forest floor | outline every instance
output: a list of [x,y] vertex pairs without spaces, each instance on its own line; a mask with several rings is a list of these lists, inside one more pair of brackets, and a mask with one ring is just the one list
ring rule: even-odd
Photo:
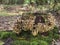
[[[52,10],[53,6],[54,5],[41,5],[36,7],[38,8],[32,7],[31,7],[28,5],[22,5],[24,6],[20,5],[0,5],[0,16],[4,16],[17,15],[23,15],[21,14],[27,12],[32,9],[35,10],[35,11],[38,10],[43,11],[43,12],[47,10]],[[58,3],[55,7],[55,9],[58,9],[58,6],[60,9],[60,3]],[[31,8],[31,9],[30,10],[30,8]],[[34,9],[34,8],[35,8],[36,9]]]
[[18,20],[16,19],[22,16],[19,15],[15,15],[11,16],[0,16],[0,31],[3,30],[13,30],[14,23]]
[[0,45],[3,45],[5,43],[1,41],[0,40]]
[[0,16],[7,16],[18,15],[22,15],[22,13],[28,11],[29,9],[20,5],[0,5]]
[[[10,6],[12,5],[8,6],[8,5],[3,6],[5,5],[0,5],[0,30],[5,30],[3,29],[8,30],[12,29],[13,25],[17,18],[19,18],[20,14],[21,16],[24,11],[20,9],[22,9],[21,7],[23,6],[17,5],[13,6],[15,5]],[[56,18],[59,22],[58,21],[59,25],[60,25],[59,21],[60,23],[60,15],[58,15],[57,17],[56,15]],[[0,41],[0,45],[4,44],[4,42]],[[56,45],[60,45],[60,41],[56,42],[58,44]],[[23,8],[25,10],[27,8]],[[47,9],[46,8],[46,10],[47,10]]]

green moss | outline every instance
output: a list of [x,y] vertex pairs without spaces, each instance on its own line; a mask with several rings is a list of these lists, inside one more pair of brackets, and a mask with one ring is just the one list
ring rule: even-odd
[[16,40],[11,44],[14,45],[48,45],[48,42],[42,40],[34,41],[30,41],[30,42],[26,40]]
[[25,40],[16,40],[11,44],[14,45],[29,45],[29,42]]
[[0,38],[4,40],[5,39],[9,38],[9,37],[13,39],[16,39],[17,37],[15,33],[11,32],[0,32],[1,34],[0,33]]
[[48,42],[41,40],[39,43],[39,45],[49,45]]

